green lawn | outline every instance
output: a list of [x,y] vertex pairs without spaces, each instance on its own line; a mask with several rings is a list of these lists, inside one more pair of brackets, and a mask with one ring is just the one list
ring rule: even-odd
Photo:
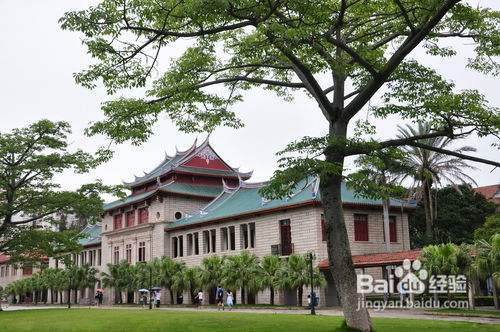
[[[17,332],[28,331],[46,332],[67,331],[166,331],[170,332],[231,331],[268,331],[275,332],[312,331],[316,332],[327,331],[342,331],[342,317],[297,315],[291,314],[255,314],[231,312],[185,312],[177,311],[122,309],[115,310],[103,309],[44,309],[7,312],[0,312],[0,331],[5,332],[13,331]],[[425,320],[378,319],[374,320],[376,330],[385,332],[398,331],[451,331],[455,332],[478,331],[500,331],[500,325],[481,324]]]
[[431,310],[429,311],[434,312],[440,314],[450,314],[459,316],[476,317],[496,317],[500,318],[500,311],[498,310],[489,310],[477,309],[473,310],[465,309],[446,309],[442,308],[444,309],[439,309]]

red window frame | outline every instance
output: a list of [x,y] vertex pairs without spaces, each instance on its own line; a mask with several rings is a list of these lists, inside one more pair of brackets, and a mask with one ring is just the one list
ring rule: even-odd
[[148,223],[149,219],[149,215],[148,208],[146,207],[139,209],[139,218],[138,223],[141,224]]
[[33,267],[31,266],[26,266],[22,268],[22,275],[25,276],[31,276],[33,273]]
[[397,242],[397,227],[396,216],[390,216],[389,219],[389,228],[390,238],[390,242],[393,243]]
[[326,226],[324,216],[322,213],[321,218],[321,237],[322,241],[327,241]]
[[123,215],[121,214],[116,214],[118,215],[114,215],[113,220],[113,226],[114,230],[121,229],[122,227],[122,223]]
[[131,210],[133,211],[128,211],[126,214],[126,227],[133,227],[135,223],[135,210]]
[[357,241],[369,241],[368,220],[368,215],[364,214],[354,214],[354,240]]

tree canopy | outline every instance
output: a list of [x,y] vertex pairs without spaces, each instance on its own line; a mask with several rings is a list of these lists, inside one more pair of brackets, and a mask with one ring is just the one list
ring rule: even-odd
[[[436,206],[436,216],[433,226],[434,238],[432,243],[447,243],[449,242],[457,244],[474,242],[474,231],[485,224],[486,217],[494,212],[494,205],[486,200],[483,196],[477,194],[467,185],[456,186],[458,187],[449,186],[432,192],[433,199]],[[412,243],[412,247],[421,247],[429,242],[425,234],[426,223],[424,207],[420,204],[410,221],[410,236]]]
[[92,222],[98,221],[103,211],[103,202],[99,194],[104,191],[117,193],[119,188],[105,186],[100,182],[86,184],[74,191],[62,190],[59,184],[54,181],[55,176],[64,171],[73,171],[77,173],[87,172],[109,158],[109,152],[103,149],[98,151],[93,155],[80,150],[70,151],[67,140],[70,129],[69,124],[64,122],[52,122],[48,120],[41,120],[24,128],[15,129],[8,133],[0,133],[0,252],[11,255],[11,259],[36,260],[43,256],[56,256],[60,253],[78,248],[76,232],[58,232],[52,227],[44,227],[56,222],[56,213],[73,214]]

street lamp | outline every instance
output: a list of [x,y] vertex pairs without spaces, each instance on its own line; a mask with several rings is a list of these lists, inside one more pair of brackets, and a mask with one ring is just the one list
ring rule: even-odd
[[315,309],[315,300],[316,302],[314,290],[313,273],[313,258],[314,260],[313,253],[311,252],[309,252],[309,263],[310,281],[310,285],[311,289],[310,294],[310,305],[311,315],[315,315],[316,314]]

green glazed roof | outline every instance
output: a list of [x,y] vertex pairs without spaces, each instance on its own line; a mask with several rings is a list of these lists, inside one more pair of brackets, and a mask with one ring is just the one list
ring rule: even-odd
[[[289,198],[270,200],[266,200],[260,195],[259,191],[264,184],[247,184],[243,183],[239,188],[225,188],[224,192],[215,199],[200,211],[190,216],[186,217],[166,226],[166,228],[173,228],[231,217],[235,217],[242,214],[257,212],[309,202],[320,202],[321,198],[319,192],[319,180],[314,178],[303,181],[297,185],[295,192]],[[342,199],[343,203],[357,204],[362,205],[382,205],[382,200],[375,200],[357,196],[342,183]],[[399,200],[391,199],[391,206],[396,207],[413,207],[414,203]]]
[[220,194],[222,190],[222,185],[218,186],[199,185],[174,182],[164,184],[155,190],[139,194],[129,196],[123,199],[119,200],[109,203],[104,206],[104,210],[108,210],[116,208],[122,206],[138,202],[147,198],[159,191],[176,194],[188,195],[192,196],[213,198]]
[[96,224],[92,225],[88,225],[81,233],[85,236],[79,240],[79,244],[83,246],[97,245],[97,244],[101,243],[101,224]]

